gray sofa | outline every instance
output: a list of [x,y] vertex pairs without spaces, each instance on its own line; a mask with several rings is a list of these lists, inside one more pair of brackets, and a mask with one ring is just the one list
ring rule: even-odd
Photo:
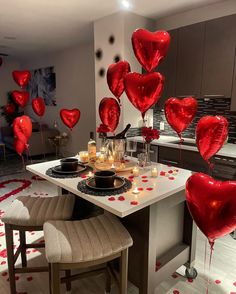
[[[59,135],[59,131],[55,129],[52,129],[48,128],[45,124],[42,128],[42,132],[44,141],[44,145],[42,142],[42,138],[40,130],[40,126],[39,124],[34,122],[33,127],[32,134],[29,140],[30,156],[34,156],[38,155],[49,154],[55,153],[55,147],[49,142],[48,138],[54,136]],[[1,127],[2,142],[5,143],[6,147],[12,150],[16,150],[14,148],[14,138],[13,129],[11,126]]]

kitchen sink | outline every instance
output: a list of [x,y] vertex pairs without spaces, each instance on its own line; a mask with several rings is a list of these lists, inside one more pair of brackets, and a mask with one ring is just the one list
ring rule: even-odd
[[177,141],[173,141],[175,142],[169,142],[172,144],[176,144],[180,145],[180,144],[184,146],[192,146],[196,147],[196,143],[194,142],[182,141],[184,142]]

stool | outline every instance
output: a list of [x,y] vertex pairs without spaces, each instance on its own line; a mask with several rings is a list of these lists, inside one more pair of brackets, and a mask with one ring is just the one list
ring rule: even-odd
[[[16,292],[15,273],[43,272],[48,271],[48,267],[27,267],[26,249],[30,248],[42,248],[46,245],[42,243],[27,244],[25,235],[26,231],[39,231],[43,230],[44,221],[61,219],[65,220],[70,219],[72,215],[74,204],[74,196],[70,195],[62,195],[64,196],[46,197],[42,197],[20,196],[10,205],[2,219],[5,224],[6,245],[8,262],[9,278],[11,294],[15,294]],[[19,230],[20,244],[15,254],[14,253],[14,249],[13,230]],[[15,264],[20,254],[21,258],[22,268],[16,268]]]
[[[133,242],[128,232],[117,218],[110,214],[104,214],[92,218],[79,221],[49,221],[44,224],[45,247],[46,257],[49,263],[50,271],[50,293],[55,294],[60,294],[60,282],[65,283],[67,291],[71,291],[71,281],[88,275],[88,272],[81,274],[75,275],[71,275],[71,269],[83,269],[91,267],[103,266],[103,270],[107,269],[108,262],[118,258],[120,259],[120,294],[127,294],[127,280],[128,258],[128,247],[132,246]],[[60,270],[66,271],[66,276],[60,279]],[[96,269],[89,272],[91,275],[98,272]],[[111,292],[108,284],[106,291]]]

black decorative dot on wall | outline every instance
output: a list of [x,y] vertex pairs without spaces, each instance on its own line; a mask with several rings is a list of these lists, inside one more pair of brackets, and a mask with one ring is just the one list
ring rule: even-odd
[[97,59],[100,60],[102,59],[103,53],[102,49],[97,49],[95,53]]
[[116,54],[118,55],[115,55],[113,59],[115,63],[119,62],[121,59],[120,55]]
[[115,39],[114,35],[111,35],[108,40],[110,44],[114,44],[115,40]]
[[104,68],[100,68],[99,72],[99,76],[102,77],[106,76],[105,75],[105,69]]

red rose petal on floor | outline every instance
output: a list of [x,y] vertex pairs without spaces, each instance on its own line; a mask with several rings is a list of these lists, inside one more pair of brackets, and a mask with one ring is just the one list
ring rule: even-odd
[[144,188],[140,187],[139,186],[138,191],[143,191],[143,189]]
[[2,237],[6,235],[4,234],[6,233],[2,232],[0,233],[0,237]]
[[193,283],[193,279],[192,278],[188,278],[187,280],[189,283]]
[[33,249],[32,252],[34,252],[34,253],[39,251],[37,249]]
[[130,204],[133,205],[138,205],[138,201],[131,201]]
[[179,277],[179,275],[175,273],[174,273],[173,272],[172,277],[175,279]]
[[234,282],[233,285],[236,286],[236,282]]
[[143,179],[147,178],[147,176],[142,176]]
[[125,199],[125,197],[123,196],[119,196],[118,199],[120,201],[124,201]]
[[219,280],[215,280],[216,285],[217,284],[221,284],[221,281]]
[[115,197],[109,197],[108,200],[111,201],[115,201]]
[[31,276],[27,277],[27,281],[29,281],[29,282],[33,280],[33,278],[34,277]]
[[156,266],[160,267],[161,266],[161,262],[160,261],[156,261]]
[[236,294],[236,292],[230,292],[230,294]]
[[15,276],[15,280],[18,281],[20,277],[19,276]]
[[148,180],[142,180],[142,182],[148,182]]
[[181,293],[177,290],[173,290],[173,294],[179,294]]
[[173,173],[173,170],[169,170],[168,173],[171,174]]
[[31,250],[27,250],[26,253],[26,254],[30,254],[31,252]]
[[170,180],[174,180],[176,178],[172,177],[167,178]]
[[154,189],[150,187],[145,189],[148,191],[152,191]]
[[82,173],[81,178],[87,178],[87,176],[83,174]]
[[6,261],[2,261],[1,264],[1,265],[5,265],[6,263]]
[[5,258],[7,258],[7,250],[6,249],[2,249],[4,250],[0,251],[0,257]]
[[3,272],[2,275],[3,276],[7,276],[8,273],[7,272]]

